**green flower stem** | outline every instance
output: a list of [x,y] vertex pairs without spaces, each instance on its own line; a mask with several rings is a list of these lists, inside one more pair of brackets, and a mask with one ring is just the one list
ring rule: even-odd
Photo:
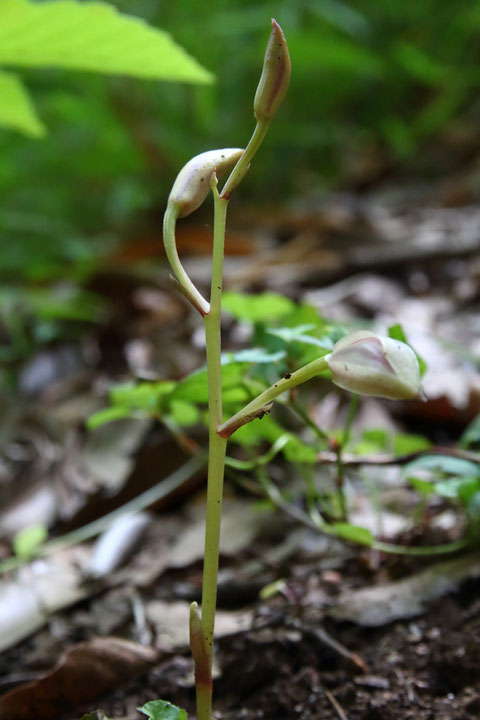
[[279,395],[307,381],[322,372],[329,369],[326,360],[330,356],[323,356],[311,362],[293,373],[287,378],[283,378],[263,392],[241,410],[224,423],[218,428],[218,432],[221,437],[227,438],[239,428],[257,417],[262,417],[264,413],[268,411],[273,400]]
[[165,250],[169,262],[178,282],[179,289],[198,311],[204,317],[209,311],[209,304],[197,289],[190,279],[182,265],[178,255],[175,238],[175,228],[178,215],[178,209],[173,204],[168,204],[164,217],[163,229]]
[[336,467],[337,465],[337,476],[336,481],[338,494],[340,518],[343,522],[348,520],[348,512],[347,501],[345,493],[345,471],[342,457],[344,448],[349,442],[353,423],[358,409],[359,401],[359,394],[351,394],[350,401],[346,421],[344,426],[342,439],[336,450],[337,458]]
[[259,148],[266,134],[270,123],[267,120],[258,121],[253,134],[243,154],[235,166],[227,180],[220,194],[221,198],[226,200],[230,199],[231,194],[235,188],[239,185],[249,168],[251,161]]
[[218,435],[218,428],[222,421],[221,348],[220,328],[225,227],[228,200],[221,198],[215,186],[213,187],[215,208],[210,309],[204,318],[206,341],[208,390],[209,398],[209,455],[204,562],[201,615],[201,625],[205,646],[208,671],[198,673],[198,677],[206,677],[209,681],[197,683],[197,720],[211,720],[211,705],[212,697],[211,674],[217,587],[220,533],[225,458],[227,441]]

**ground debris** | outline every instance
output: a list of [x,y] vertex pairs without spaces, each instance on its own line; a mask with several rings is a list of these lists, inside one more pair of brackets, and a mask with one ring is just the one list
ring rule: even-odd
[[469,555],[433,565],[429,568],[402,580],[347,592],[340,596],[336,605],[328,611],[336,619],[347,620],[369,627],[384,625],[395,620],[413,617],[425,612],[428,603],[458,589],[461,583],[471,578],[478,578],[480,574],[480,555],[476,552]]

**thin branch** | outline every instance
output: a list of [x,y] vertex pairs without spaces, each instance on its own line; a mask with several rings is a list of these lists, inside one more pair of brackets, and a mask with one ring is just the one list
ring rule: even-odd
[[[363,465],[393,465],[397,464],[402,465],[424,456],[439,455],[467,460],[473,462],[480,463],[480,453],[440,446],[433,446],[429,448],[414,452],[396,456],[392,454],[378,454],[362,456],[354,454],[342,454],[342,464],[355,467]],[[322,451],[317,454],[316,459],[319,464],[333,464],[337,462],[337,453],[329,451]]]

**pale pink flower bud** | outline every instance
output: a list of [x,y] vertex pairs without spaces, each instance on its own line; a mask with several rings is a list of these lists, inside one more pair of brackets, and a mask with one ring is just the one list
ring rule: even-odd
[[210,182],[214,172],[218,178],[227,170],[234,166],[244,152],[240,148],[227,148],[225,149],[213,150],[205,152],[194,157],[182,168],[175,181],[168,200],[168,204],[175,207],[179,218],[187,216],[201,206],[211,188]]
[[272,18],[272,30],[267,44],[262,74],[256,92],[254,100],[254,111],[257,121],[270,121],[278,109],[284,97],[289,85],[291,73],[291,61],[285,36],[279,24]]
[[381,337],[367,331],[359,331],[345,337],[336,344],[332,353],[325,358],[328,365],[333,374],[333,383],[344,389],[362,395],[382,397],[390,399],[419,399],[422,395],[422,391],[418,361],[412,349],[403,342],[387,337]]

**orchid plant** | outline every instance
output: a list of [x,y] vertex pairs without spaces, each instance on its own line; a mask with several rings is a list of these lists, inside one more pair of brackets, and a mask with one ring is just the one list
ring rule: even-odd
[[[211,720],[212,704],[212,664],[223,485],[227,439],[242,426],[264,416],[279,395],[294,388],[326,370],[330,370],[335,384],[354,393],[397,399],[419,398],[421,394],[419,366],[414,352],[403,342],[362,331],[354,333],[338,342],[331,353],[318,358],[278,380],[230,418],[224,418],[222,407],[221,335],[220,328],[222,298],[224,245],[227,210],[232,193],[244,178],[289,85],[291,68],[289,53],[284,33],[276,21],[272,19],[272,29],[267,45],[263,69],[254,100],[255,129],[245,149],[231,148],[207,151],[191,159],[180,172],[171,190],[164,219],[164,238],[166,253],[174,274],[172,281],[203,318],[205,328],[209,409],[209,450],[205,544],[201,612],[196,603],[192,603],[190,615],[190,643],[195,665],[198,720]],[[178,256],[175,238],[176,222],[199,208],[211,190],[214,201],[214,223],[210,298],[206,299],[191,281]],[[230,169],[230,174],[222,190],[218,186],[218,178]]]

